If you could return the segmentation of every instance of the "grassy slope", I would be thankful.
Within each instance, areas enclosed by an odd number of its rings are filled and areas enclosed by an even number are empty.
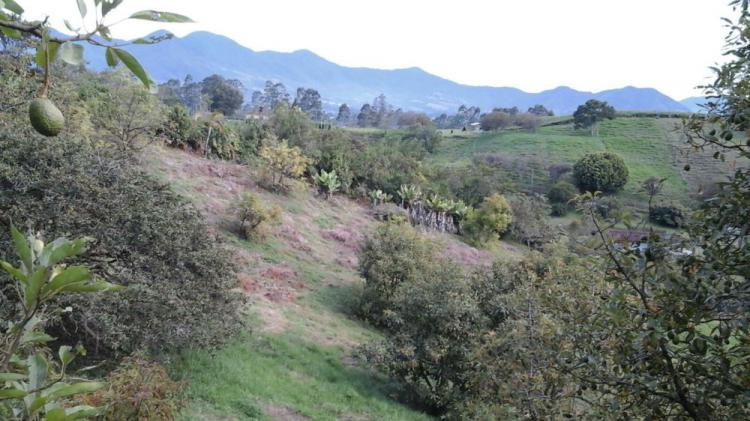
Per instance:
[[[509,131],[494,133],[483,133],[477,136],[446,138],[431,161],[432,165],[465,165],[471,162],[473,155],[495,153],[525,160],[533,170],[519,171],[518,185],[530,188],[531,182],[538,183],[546,177],[545,166],[560,163],[573,164],[587,152],[610,151],[621,155],[626,162],[630,172],[630,179],[621,196],[635,204],[642,203],[645,197],[639,192],[639,183],[649,177],[667,178],[663,198],[674,201],[689,202],[688,193],[696,192],[702,183],[719,179],[728,170],[727,166],[709,158],[709,153],[693,153],[687,158],[683,140],[675,130],[678,119],[630,118],[620,118],[602,123],[599,136],[590,136],[587,132],[575,131],[571,125],[541,127],[536,133]],[[692,170],[698,176],[686,175],[682,168],[686,162],[691,162]]]
[[[393,399],[399,388],[381,375],[361,367],[353,356],[356,346],[379,337],[378,333],[352,316],[352,308],[362,284],[356,269],[356,251],[364,234],[377,224],[369,215],[366,207],[340,197],[325,202],[304,189],[286,196],[271,194],[257,188],[248,169],[244,166],[206,160],[175,150],[157,149],[147,155],[147,167],[195,203],[213,227],[223,232],[240,268],[239,283],[251,299],[248,309],[249,333],[216,352],[191,351],[175,358],[174,373],[188,381],[189,405],[182,415],[181,420],[237,420],[260,419],[295,420],[425,420],[431,418]],[[248,242],[238,238],[230,231],[228,206],[242,191],[253,191],[266,203],[279,205],[284,209],[283,223],[261,241]],[[500,255],[517,255],[518,251],[506,244],[500,244],[495,254],[474,250],[450,237],[434,235],[436,240],[446,243],[448,257],[472,264],[488,262]]]

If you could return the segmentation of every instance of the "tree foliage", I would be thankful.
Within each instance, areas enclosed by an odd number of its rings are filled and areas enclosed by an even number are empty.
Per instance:
[[[579,188],[584,191],[609,193],[618,191],[627,183],[629,175],[628,169],[623,159],[618,155],[608,152],[586,154],[574,166],[573,171],[575,180]]]
[[[514,215],[510,206],[504,196],[497,194],[487,197],[477,209],[469,211],[461,227],[464,234],[473,243],[479,246],[485,246],[490,240],[497,239],[507,230],[513,220]]]
[[[615,109],[604,102],[592,99],[591,99],[577,108],[573,115],[574,123],[576,129],[583,128],[590,128],[592,136],[598,134],[599,123],[606,119],[610,120],[615,118]]]

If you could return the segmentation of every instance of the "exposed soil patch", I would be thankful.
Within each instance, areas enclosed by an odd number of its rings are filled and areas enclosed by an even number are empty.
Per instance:
[[[306,421],[310,419],[299,414],[295,411],[285,406],[278,405],[272,404],[266,404],[263,409],[266,415],[277,421]]]

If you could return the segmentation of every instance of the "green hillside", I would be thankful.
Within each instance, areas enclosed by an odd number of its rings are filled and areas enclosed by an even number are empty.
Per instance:
[[[428,159],[431,166],[459,166],[471,164],[474,157],[491,154],[503,157],[508,161],[502,165],[521,188],[531,189],[543,187],[547,177],[546,166],[558,164],[573,164],[586,153],[602,151],[614,152],[623,157],[630,171],[630,179],[622,195],[636,204],[644,198],[639,191],[639,184],[648,177],[666,178],[664,194],[668,199],[687,203],[690,199],[690,194],[696,193],[703,185],[719,180],[732,169],[730,162],[722,163],[711,158],[711,152],[697,152],[689,149],[678,130],[681,120],[675,119],[636,118],[619,118],[603,122],[598,136],[592,136],[586,131],[575,130],[571,124],[540,127],[535,133],[512,130],[497,132],[447,135],[435,154]],[[683,168],[689,162],[692,169],[687,173]]]

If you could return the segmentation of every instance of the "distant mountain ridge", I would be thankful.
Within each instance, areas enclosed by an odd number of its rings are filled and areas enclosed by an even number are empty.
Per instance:
[[[625,111],[690,111],[685,106],[652,88],[637,88],[632,86],[595,93],[578,91],[568,87],[561,87],[537,93],[528,93],[515,88],[463,85],[428,73],[416,67],[392,70],[346,67],[330,62],[308,50],[300,50],[289,53],[251,50],[226,37],[208,32],[194,32],[184,37],[149,46],[135,45],[126,47],[144,66],[153,80],[160,83],[172,79],[182,80],[189,73],[197,80],[216,73],[225,77],[240,80],[247,90],[246,101],[252,91],[261,88],[266,80],[281,81],[292,95],[300,87],[314,88],[320,92],[327,108],[332,109],[342,103],[348,103],[354,110],[383,92],[392,105],[405,109],[425,112],[429,114],[454,113],[460,105],[475,105],[486,111],[496,107],[518,107],[523,110],[536,104],[543,104],[559,115],[572,113],[578,105],[592,98],[607,101],[617,109]],[[106,68],[103,55],[97,49],[87,47],[85,57],[91,68],[98,70]]]

